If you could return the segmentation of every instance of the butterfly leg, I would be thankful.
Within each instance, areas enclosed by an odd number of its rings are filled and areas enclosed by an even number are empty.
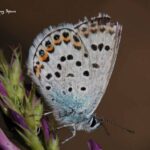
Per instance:
[[[52,112],[47,112],[42,115],[44,116],[51,115],[53,112],[51,111]]]
[[[73,138],[75,137],[76,133],[75,125],[73,124],[68,126],[74,127],[72,129],[72,136],[71,136],[60,143],[62,143],[63,144],[67,142]],[[65,127],[67,127],[66,125]]]
[[[73,127],[74,129],[74,124],[65,124],[67,125],[63,125],[61,126],[56,128],[57,130],[68,127]]]

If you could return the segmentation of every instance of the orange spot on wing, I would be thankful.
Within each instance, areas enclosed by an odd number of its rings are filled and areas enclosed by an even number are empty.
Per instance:
[[[57,45],[59,45],[61,43],[61,39],[57,39],[59,40],[54,40],[54,44]]]
[[[41,71],[42,67],[42,65],[37,65],[35,66],[34,67],[34,72],[35,74],[39,79]]]
[[[81,43],[79,42],[74,42],[73,45],[79,47],[81,47]]]
[[[49,52],[53,52],[54,51],[54,47],[52,46],[48,46],[50,47],[47,47],[46,51]]]
[[[39,56],[39,60],[43,62],[44,61],[46,61],[49,57],[47,52],[45,51],[44,55],[43,56]]]
[[[63,41],[68,42],[70,42],[70,37],[64,38],[66,37],[63,37]]]

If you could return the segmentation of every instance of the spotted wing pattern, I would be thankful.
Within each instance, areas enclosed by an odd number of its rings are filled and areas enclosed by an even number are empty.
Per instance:
[[[46,29],[42,33],[38,35],[30,49],[29,53],[28,64],[27,64],[30,75],[39,88],[41,92],[48,102],[53,108],[57,119],[60,120],[60,114],[66,112],[66,114],[72,113],[80,114],[89,115],[94,112],[100,101],[105,91],[114,66],[118,49],[120,39],[121,27],[118,23],[111,23],[109,15],[100,14],[98,17],[92,18],[89,20],[86,19],[76,25],[68,24],[62,25],[55,28],[50,27]],[[70,118],[65,122],[75,122],[75,118]],[[78,118],[76,121],[80,121]]]

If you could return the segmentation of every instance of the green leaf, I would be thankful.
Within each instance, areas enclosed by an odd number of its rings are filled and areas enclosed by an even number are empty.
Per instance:
[[[0,70],[4,73],[2,74],[8,75],[8,71],[9,67],[8,69],[8,64],[2,51],[0,49]]]
[[[53,139],[51,138],[48,144],[47,149],[48,150],[59,150],[59,141],[57,136],[56,139]]]

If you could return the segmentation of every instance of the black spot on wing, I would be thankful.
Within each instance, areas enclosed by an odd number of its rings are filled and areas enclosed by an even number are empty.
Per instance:
[[[87,70],[83,72],[84,77],[85,76],[89,76],[89,70],[88,72]]]
[[[106,51],[109,51],[110,50],[110,46],[108,45],[106,45],[105,48]]]
[[[63,37],[67,38],[68,36],[69,38],[69,33],[67,32],[63,32]]]
[[[85,91],[87,89],[85,87],[81,87],[81,91]]]
[[[79,38],[75,35],[73,35],[73,38],[75,42],[80,42]]]
[[[74,74],[73,73],[69,73],[68,72],[67,77],[74,77]]]
[[[69,87],[68,90],[70,93],[72,91],[72,87]]]
[[[50,39],[49,41],[48,39],[45,43],[45,46],[48,47],[51,45]]]
[[[76,66],[80,67],[82,65],[80,61],[76,61]]]
[[[61,62],[63,62],[67,59],[66,58],[65,56],[61,56],[60,59]]]
[[[59,40],[60,36],[61,35],[55,34],[54,36],[54,40]]]
[[[71,54],[67,56],[68,61],[69,60],[73,60],[73,54],[72,56]]]
[[[57,69],[61,70],[62,68],[61,64],[57,64]]]
[[[97,45],[93,44],[92,43],[91,48],[94,52],[95,51],[97,50]]]
[[[52,78],[52,74],[50,73],[49,72],[46,76],[47,80],[48,79]]]
[[[49,90],[52,88],[50,86],[46,86],[46,89]]]
[[[87,52],[86,54],[85,52],[84,57],[86,57],[87,59],[88,55]]]
[[[92,66],[94,68],[99,68],[99,65],[97,63],[93,63]]]
[[[104,44],[102,43],[98,45],[98,48],[101,52],[104,46]]]
[[[58,78],[62,77],[61,76],[59,72],[55,72],[55,76]]]

